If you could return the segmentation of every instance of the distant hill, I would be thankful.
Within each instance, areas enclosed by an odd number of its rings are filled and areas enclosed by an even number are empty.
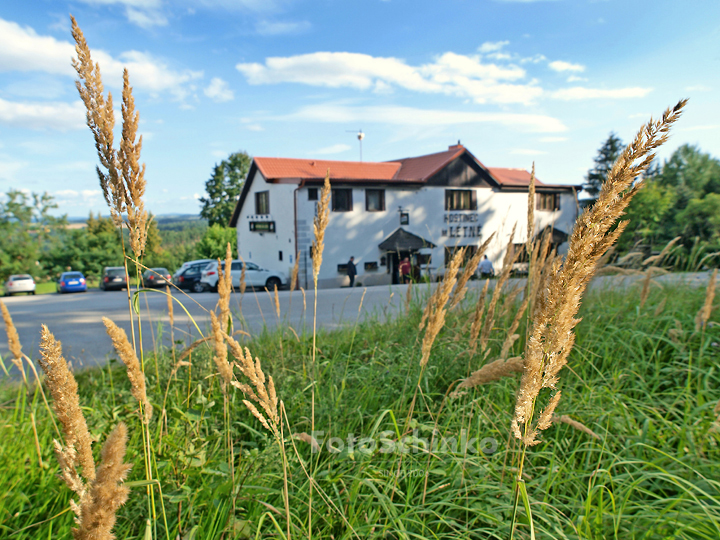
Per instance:
[[[167,228],[176,228],[181,224],[200,224],[203,222],[207,223],[207,221],[196,214],[160,214],[154,216],[154,219],[160,229]],[[81,226],[87,222],[87,217],[76,217],[67,217],[69,225],[70,224]]]

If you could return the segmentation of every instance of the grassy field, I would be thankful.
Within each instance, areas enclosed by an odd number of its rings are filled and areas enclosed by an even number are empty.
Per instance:
[[[292,538],[307,538],[309,515],[314,538],[509,538],[514,498],[513,474],[522,448],[509,433],[518,379],[511,377],[474,388],[454,399],[448,396],[456,383],[485,362],[480,353],[468,354],[468,321],[476,299],[469,298],[447,317],[421,379],[411,422],[405,427],[419,374],[421,334],[417,330],[425,299],[415,299],[405,317],[394,320],[379,319],[319,336],[314,410],[316,439],[322,451],[313,453],[309,436],[312,416],[310,366],[312,334],[295,328],[245,339],[247,345],[274,381],[288,417],[283,426]],[[703,302],[704,290],[666,289],[653,291],[640,309],[640,290],[588,294],[583,305],[576,344],[560,384],[564,396],[556,414],[581,422],[596,436],[564,422],[555,423],[528,452],[524,473],[536,535],[542,538],[720,538],[720,433],[714,408],[720,397],[719,347],[720,327],[713,323],[696,332],[694,317]],[[143,460],[143,433],[124,367],[117,362],[77,373],[82,406],[92,434],[100,443],[121,419],[130,427],[127,460],[134,464],[128,483],[132,488],[128,503],[118,511],[117,538],[139,538],[150,532],[153,538],[285,538],[287,529],[283,496],[283,456],[269,434],[242,403],[242,393],[229,391],[229,429],[225,425],[220,381],[209,349],[200,347],[172,374],[180,351],[151,351],[144,356],[149,399],[156,411],[150,425],[154,475],[163,489],[149,511]],[[58,436],[37,387],[5,383],[0,392],[0,472],[5,495],[0,500],[0,537],[13,539],[69,538],[73,520],[68,505],[71,493],[57,475],[59,471],[51,441]],[[499,304],[499,316],[490,337],[487,361],[497,357],[515,312],[515,301],[509,296]],[[515,538],[529,538],[527,511],[521,507]],[[524,321],[510,353],[519,354],[524,346]],[[314,475],[312,497],[308,476]]]

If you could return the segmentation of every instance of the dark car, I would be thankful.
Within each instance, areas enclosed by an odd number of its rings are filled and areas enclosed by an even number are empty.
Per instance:
[[[177,275],[174,281],[176,286],[181,289],[184,289],[199,293],[206,290],[205,284],[201,282],[202,274],[202,270],[207,264],[200,265],[188,266]]]
[[[56,288],[58,293],[81,292],[86,292],[87,288],[86,280],[83,273],[76,271],[62,273],[57,283]]]
[[[119,290],[127,288],[127,278],[124,267],[117,266],[119,267],[104,267],[99,286],[99,288],[106,291],[113,290]]]
[[[143,288],[162,287],[173,283],[170,272],[165,268],[157,267],[159,268],[151,268],[145,271],[142,275]]]

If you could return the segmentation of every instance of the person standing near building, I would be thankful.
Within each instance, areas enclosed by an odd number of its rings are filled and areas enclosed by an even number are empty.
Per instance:
[[[402,283],[408,283],[411,278],[411,265],[408,257],[405,257],[401,262],[399,266],[399,271]]]
[[[347,274],[349,278],[349,287],[353,288],[355,277],[357,273],[353,255],[351,256],[347,264]]]
[[[480,278],[485,279],[492,277],[494,274],[494,269],[492,263],[488,258],[486,254],[483,259],[479,264]]]

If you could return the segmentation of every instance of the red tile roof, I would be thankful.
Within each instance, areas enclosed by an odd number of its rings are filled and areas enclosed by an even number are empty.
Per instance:
[[[254,160],[258,168],[265,178],[269,180],[289,179],[310,180],[322,180],[329,169],[331,180],[355,181],[404,182],[424,182],[466,152],[497,181],[501,187],[518,188],[528,187],[530,180],[530,173],[524,169],[510,168],[486,167],[464,147],[459,144],[451,146],[447,150],[437,153],[385,162],[365,162],[263,157],[255,157]],[[536,179],[536,187],[569,187],[544,184]]]
[[[527,187],[530,183],[531,175],[527,170],[516,168],[506,168],[490,167],[488,169],[493,176],[502,185],[510,187]],[[535,180],[536,186],[546,186],[536,178]]]
[[[459,156],[467,150],[461,145],[451,146],[445,151],[437,153],[415,157],[406,158],[393,161],[400,163],[401,167],[397,176],[397,180],[410,180],[421,181],[426,180],[444,167],[450,162]]]
[[[324,179],[329,169],[331,180],[383,180],[388,181],[393,180],[400,167],[399,163],[358,162],[283,158],[256,157],[254,160],[264,177],[269,180],[276,179]]]

